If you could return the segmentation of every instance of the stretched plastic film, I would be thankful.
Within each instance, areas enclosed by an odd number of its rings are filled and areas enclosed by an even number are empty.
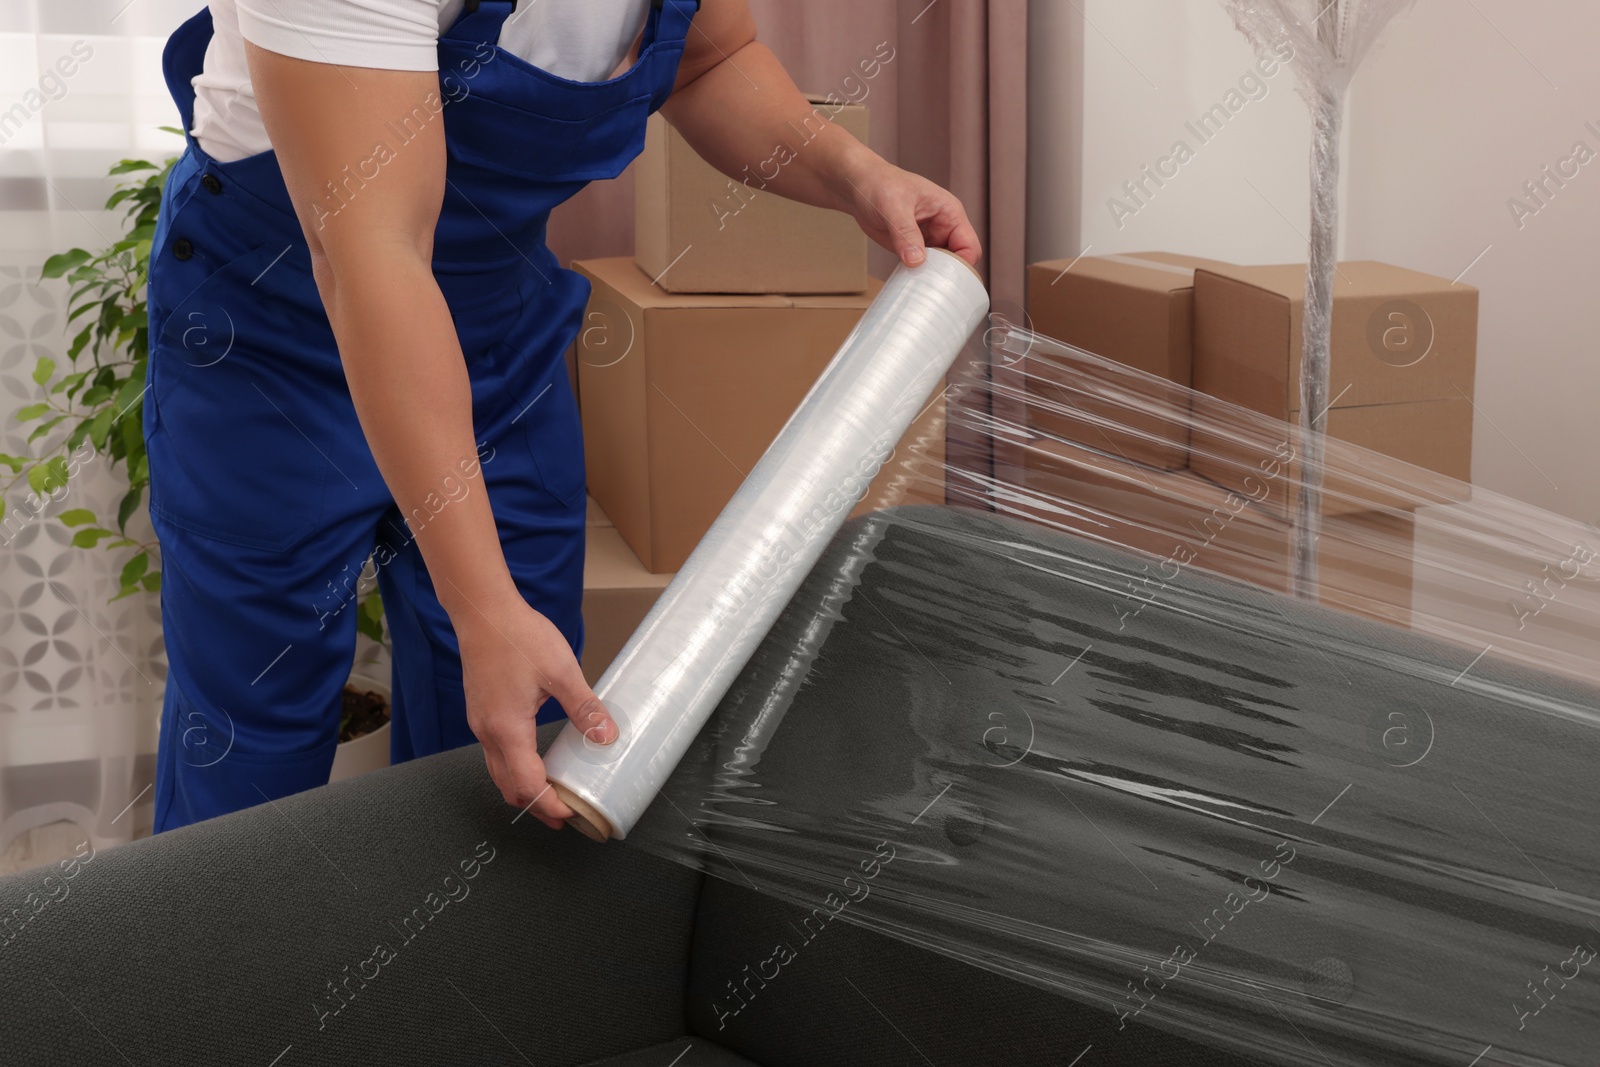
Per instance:
[[[833,922],[855,923],[1104,1010],[1114,1032],[1088,1055],[1115,1063],[1115,1033],[1149,1026],[1273,1064],[1591,1064],[1600,1032],[1600,798],[1600,530],[1336,440],[1327,440],[1319,602],[1288,596],[1304,431],[1001,323],[956,368],[946,407],[953,439],[988,439],[993,458],[940,457],[905,441],[888,464],[907,486],[943,485],[947,505],[886,506],[845,523],[817,558],[793,563],[804,578],[695,736],[628,842],[808,907],[807,921],[780,934],[794,952]],[[1163,471],[1124,458],[1139,445],[1185,441],[1191,468]],[[696,988],[719,1019],[737,1019],[751,979]],[[674,640],[658,623],[640,642]]]

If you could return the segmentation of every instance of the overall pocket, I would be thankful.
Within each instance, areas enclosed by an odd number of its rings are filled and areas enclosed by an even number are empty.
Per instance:
[[[151,343],[149,396],[156,418],[147,443],[151,469],[150,507],[153,514],[171,525],[230,544],[269,551],[283,551],[308,535],[321,520],[329,477],[334,471],[332,422],[344,381],[330,333],[302,328],[304,315],[291,310],[310,278],[297,279],[281,245],[260,246],[223,263],[168,311]],[[261,286],[262,279],[283,270],[270,288]]]

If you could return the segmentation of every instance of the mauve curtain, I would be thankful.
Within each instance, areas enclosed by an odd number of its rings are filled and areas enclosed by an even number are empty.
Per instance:
[[[761,39],[776,52],[802,90],[858,100],[870,109],[870,145],[887,159],[951,188],[965,203],[985,248],[984,269],[997,311],[1019,313],[1023,298],[1027,139],[1027,0],[751,0]],[[557,212],[550,225],[550,244],[563,260],[632,254],[632,173],[612,182],[594,184]],[[895,56],[872,81],[862,79],[858,65],[886,41]],[[871,272],[883,277],[894,267],[891,254],[874,249]]]

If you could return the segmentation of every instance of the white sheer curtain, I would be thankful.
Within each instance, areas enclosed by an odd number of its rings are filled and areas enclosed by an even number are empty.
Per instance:
[[[30,489],[20,481],[3,491],[10,524],[0,531],[0,853],[32,828],[66,820],[97,847],[127,840],[151,824],[153,755],[165,670],[157,597],[149,592],[110,602],[126,552],[80,549],[55,516],[67,508],[88,507],[103,519],[114,518],[127,476],[100,457],[88,462],[38,518],[23,523]],[[41,355],[67,365],[66,285],[39,281],[39,268],[48,255],[76,246],[96,251],[120,237],[120,215],[101,208],[115,186],[105,171],[125,156],[158,160],[181,150],[182,140],[157,128],[179,124],[161,75],[160,53],[167,34],[201,5],[200,0],[6,0],[0,7],[0,453],[38,454],[26,438],[36,425],[16,422],[17,409],[43,398],[31,375]],[[152,536],[142,513],[129,524],[135,538]],[[8,468],[0,467],[0,486],[12,481]]]

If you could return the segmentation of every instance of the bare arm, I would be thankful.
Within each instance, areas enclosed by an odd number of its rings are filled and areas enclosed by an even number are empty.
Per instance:
[[[247,55],[260,111],[310,247],[314,271],[362,428],[390,492],[406,515],[462,477],[477,460],[468,374],[447,304],[431,271],[432,243],[445,189],[445,144],[437,73],[338,67],[287,57],[247,44]],[[415,535],[430,576],[460,640],[471,728],[484,743],[489,767],[508,802],[522,808],[540,797],[533,811],[552,826],[571,814],[546,784],[533,738],[536,704],[552,692],[581,726],[598,729],[601,741],[615,737],[614,723],[589,719],[604,714],[559,632],[523,602],[505,562],[486,490],[455,498]],[[418,136],[395,150],[377,177],[343,200],[329,201],[326,185],[390,140],[385,125],[413,113],[429,116]]]
[[[692,23],[675,90],[661,112],[707,162],[729,176],[788,198],[852,214],[867,235],[911,265],[921,261],[925,244],[946,248],[975,264],[982,253],[977,237],[959,200],[933,182],[889,164],[834,123],[820,121],[822,113],[801,94],[774,54],[758,40],[747,0],[702,0],[701,10]]]

